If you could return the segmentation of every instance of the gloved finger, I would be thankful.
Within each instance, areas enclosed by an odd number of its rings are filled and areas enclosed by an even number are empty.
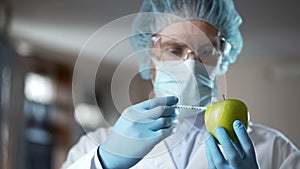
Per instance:
[[[136,123],[149,123],[155,120],[160,117],[163,112],[164,112],[165,108],[165,107],[160,106],[150,110],[137,110],[136,107],[130,107],[124,110],[124,111],[121,116],[122,117],[128,121]]]
[[[172,106],[176,104],[177,104],[179,99],[175,96],[168,96],[166,97],[155,98],[153,99],[147,100],[143,102],[136,104],[135,107],[146,110],[152,109],[159,106]]]
[[[168,137],[174,133],[175,133],[176,129],[176,125],[173,125],[167,128],[165,128],[155,131],[155,135],[159,136],[160,140],[160,141]]]
[[[142,113],[144,117],[144,118],[151,119],[155,120],[161,117],[175,117],[177,116],[175,112],[175,108],[170,106],[159,106],[157,107],[156,107],[152,109],[145,111]]]
[[[235,148],[235,147],[232,142],[226,131],[223,127],[217,127],[215,131],[217,137],[219,142],[222,146],[224,150],[225,155],[229,161],[229,163],[233,165],[234,166],[236,166],[239,160],[241,160],[240,155]]]
[[[245,153],[242,147],[241,146],[240,142],[239,142],[232,144],[236,147],[235,148],[239,154],[241,159],[244,159],[245,157]]]
[[[216,142],[216,141],[212,135],[210,135],[210,136],[206,142],[206,148],[208,148],[210,153],[211,153],[212,157],[212,160],[214,164],[216,167],[217,168],[223,168],[227,163],[223,155]]]
[[[208,147],[206,147],[206,154],[208,162],[208,165],[210,169],[217,169],[215,165],[214,164],[213,159]]]
[[[165,106],[167,107],[163,107],[165,108],[163,112],[160,117],[176,117],[177,115],[175,111],[175,107],[173,106]]]
[[[253,157],[254,154],[255,156],[255,152],[253,144],[246,130],[246,129],[241,121],[237,120],[235,122],[234,120],[233,126],[234,130],[241,145],[243,149],[247,156]]]
[[[172,126],[177,124],[177,122],[176,118],[172,117],[167,117],[163,118],[159,118],[156,120],[150,123],[149,122],[149,126],[148,128],[153,131],[156,131],[162,129],[168,128]]]

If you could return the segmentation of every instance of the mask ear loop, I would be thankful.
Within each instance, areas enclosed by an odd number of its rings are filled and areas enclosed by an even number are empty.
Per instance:
[[[153,72],[157,70],[154,70],[155,68],[155,61],[157,60],[156,55],[158,54],[155,48],[156,48],[155,45],[160,39],[159,35],[157,34],[152,34],[150,37],[150,39],[148,43],[148,53],[150,57],[150,61],[151,75],[151,84],[153,85],[155,81],[155,77]]]
[[[219,65],[219,69],[221,74],[225,73],[225,71],[223,67],[226,62],[228,62],[228,59],[230,51],[232,47],[231,45],[226,39],[223,35],[222,36],[220,31],[218,34],[219,41],[218,39],[218,50],[221,58],[220,61],[221,63]]]
[[[155,46],[156,46],[157,43],[160,43],[161,38],[158,34],[154,34],[151,36],[150,43],[152,45],[147,45],[150,47],[151,51],[150,56],[151,54],[151,59],[155,58],[156,59],[161,57],[161,53],[160,52],[162,51],[157,51]],[[160,57],[157,57],[158,56]]]

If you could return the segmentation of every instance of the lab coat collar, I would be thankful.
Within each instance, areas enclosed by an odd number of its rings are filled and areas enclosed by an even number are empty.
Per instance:
[[[154,147],[151,152],[146,155],[143,160],[150,162],[151,164],[155,166],[155,168],[161,168],[176,169],[176,167],[172,159],[172,157],[169,151],[168,146],[167,146],[165,141],[162,141]]]
[[[170,153],[170,150],[180,143],[185,137],[194,125],[193,120],[191,119],[180,119],[178,123],[177,128],[175,133],[164,140],[162,141],[153,148],[151,152],[147,154],[144,158],[146,160],[154,160],[153,163],[154,165],[167,166],[175,169],[176,167],[173,161],[172,157]],[[160,156],[159,157],[159,158],[156,157]]]

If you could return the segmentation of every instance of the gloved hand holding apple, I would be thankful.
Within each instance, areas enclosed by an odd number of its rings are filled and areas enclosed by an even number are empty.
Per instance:
[[[242,101],[234,99],[224,99],[225,100],[219,102],[213,103],[208,107],[205,113],[205,122],[207,129],[213,136],[208,138],[206,142],[206,152],[209,168],[232,168],[255,169],[259,169],[259,165],[257,161],[256,156],[254,145],[251,139],[246,130],[248,126],[248,113],[247,106]],[[218,143],[223,147],[224,153],[219,148]],[[227,158],[224,157],[225,154]]]
[[[239,100],[233,99],[225,99],[225,97],[223,101],[213,103],[207,107],[207,109],[205,113],[205,123],[208,131],[217,139],[216,135],[215,130],[219,126],[224,128],[233,142],[238,142],[238,140],[233,128],[233,123],[235,120],[239,120],[243,123],[246,128],[248,127],[248,112],[247,107],[245,103]]]

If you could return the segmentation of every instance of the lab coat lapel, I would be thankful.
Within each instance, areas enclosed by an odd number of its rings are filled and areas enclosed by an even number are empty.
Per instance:
[[[171,155],[165,142],[163,141],[154,147],[154,148],[151,152],[146,155],[144,159],[143,159],[145,163],[143,168],[148,168],[144,166],[149,166],[149,168],[163,168],[172,169],[176,169],[175,165],[173,162]]]
[[[177,132],[163,141],[156,145],[153,150],[149,153],[145,157],[140,163],[137,167],[138,168],[140,167],[144,169],[149,168],[159,168],[176,169],[172,156],[169,149],[177,145],[186,135],[189,131],[193,125],[194,121],[192,117],[188,123],[187,120],[179,120],[179,123],[177,128]],[[201,167],[202,168],[208,168],[205,152],[205,148],[204,150],[202,149],[206,147],[204,143],[203,146],[200,146],[191,162],[191,163],[193,163],[188,165],[189,169],[197,168],[198,169],[200,165]],[[204,154],[202,153],[200,152],[204,152]]]
[[[191,124],[189,123],[184,122],[180,120],[177,128],[177,132],[172,135],[154,147],[154,148],[143,160],[147,161],[147,163],[151,163],[154,168],[159,168],[176,169],[171,153],[169,149],[170,148],[177,145],[185,136],[191,127]]]
[[[199,169],[199,168],[203,169],[207,169],[209,168],[208,166],[207,157],[206,159],[206,155],[205,151],[206,152],[205,148],[206,148],[205,144],[202,144],[194,155],[186,168],[187,169]]]
[[[187,166],[186,169],[200,169],[198,168],[205,169],[209,169],[208,164],[206,156],[206,152],[205,147],[206,149],[205,142],[204,142],[200,145],[199,145],[198,149],[193,156]],[[202,129],[203,125],[205,125],[204,122],[204,113],[197,115],[196,120],[194,125],[199,128]],[[202,133],[203,135],[200,137],[204,137],[205,134],[206,133]]]

